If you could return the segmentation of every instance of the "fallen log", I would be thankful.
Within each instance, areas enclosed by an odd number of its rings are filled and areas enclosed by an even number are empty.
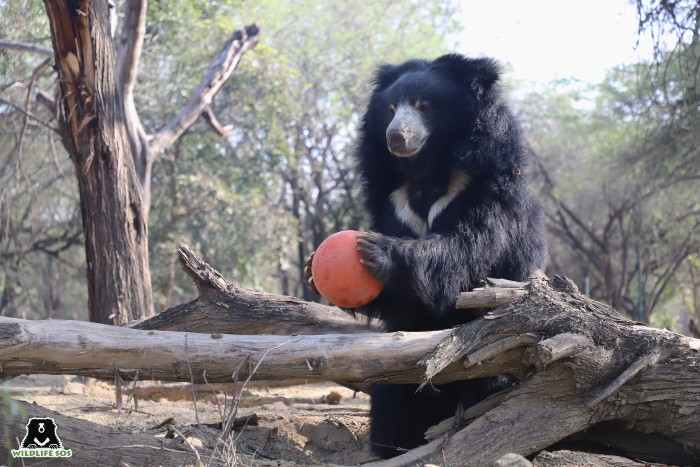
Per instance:
[[[344,334],[289,336],[258,335],[250,336],[138,330],[71,320],[40,320],[34,321],[0,317],[0,377],[10,377],[22,374],[70,374],[110,380],[117,374],[125,380],[150,380],[210,383],[233,382],[235,377],[259,380],[277,380],[300,379],[365,383],[376,381],[419,383],[422,379],[416,362],[428,354],[440,342],[455,331],[449,330],[418,333],[364,334]],[[467,376],[466,370],[458,363],[434,378],[438,381],[453,381]]]
[[[688,465],[700,465],[700,341],[625,319],[612,308],[583,296],[568,279],[557,277],[550,281],[533,281],[526,298],[495,311],[480,322],[464,326],[440,344],[432,354],[419,363],[426,381],[457,360],[469,368],[471,377],[511,373],[522,381],[496,404],[474,417],[460,421],[467,426],[437,443],[430,459],[452,465],[487,465],[511,451],[525,456],[567,441],[588,449],[606,449],[647,461]]]
[[[245,289],[229,282],[217,271],[204,261],[185,244],[179,246],[178,259],[183,269],[197,287],[199,294],[198,299],[172,307],[150,318],[129,324],[133,329],[183,331],[206,333],[292,335],[351,333],[379,331],[381,327],[378,323],[367,320],[358,320],[338,308],[291,297],[272,294]]]
[[[425,381],[415,362],[429,354],[445,336],[452,334],[451,330],[419,333],[302,335],[294,336],[221,334],[221,329],[247,330],[253,334],[278,329],[310,330],[307,313],[315,307],[332,308],[287,297],[259,300],[264,294],[258,294],[252,307],[240,306],[252,295],[247,292],[240,294],[213,269],[181,248],[181,260],[206,266],[190,269],[197,272],[197,285],[208,291],[181,312],[176,307],[160,322],[159,315],[142,322],[130,329],[69,320],[44,320],[30,321],[0,317],[0,376],[40,373],[51,374],[70,374],[110,380],[117,375],[127,380],[187,381],[197,383],[224,383],[233,381],[233,375],[258,380],[276,380],[301,379],[333,381],[361,389],[370,382],[420,383]],[[469,375],[463,365],[455,364],[438,375],[431,375],[431,383],[442,383],[463,379]],[[334,316],[325,319],[319,314],[313,319],[323,331],[348,328]],[[222,302],[213,302],[216,318],[210,319],[213,315],[202,302],[213,300],[210,294],[236,304],[236,311],[221,313]],[[146,331],[139,328],[161,327],[194,329],[189,333],[166,331]],[[258,319],[257,329],[252,317],[267,302],[274,310]],[[290,326],[284,326],[289,315],[301,317]],[[283,299],[286,307],[283,311],[277,306]],[[513,300],[523,295],[508,295]],[[367,323],[351,328],[356,331]],[[231,326],[221,326],[224,320]],[[221,289],[212,287],[217,282]]]

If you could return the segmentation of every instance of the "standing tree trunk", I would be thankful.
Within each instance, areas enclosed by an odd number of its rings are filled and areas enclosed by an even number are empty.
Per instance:
[[[229,135],[230,129],[219,124],[209,106],[213,98],[233,72],[243,55],[258,43],[258,27],[253,25],[234,31],[186,104],[162,129],[152,135],[147,134],[134,105],[133,93],[145,32],[147,0],[127,0],[124,4],[124,19],[116,60],[109,28],[110,20],[108,0],[44,0],[51,28],[60,89],[61,127],[64,143],[74,164],[78,181],[86,247],[89,317],[92,322],[123,324],[152,315],[153,307],[148,259],[147,224],[150,201],[152,164],[158,155],[167,149],[202,115],[223,138]]]
[[[86,250],[89,317],[91,321],[119,325],[150,315],[153,308],[148,257],[148,232],[140,186],[134,167],[127,135],[124,113],[118,98],[118,90],[114,75],[114,55],[110,33],[108,3],[103,0],[44,0],[50,23],[60,88],[61,123],[78,182]]]

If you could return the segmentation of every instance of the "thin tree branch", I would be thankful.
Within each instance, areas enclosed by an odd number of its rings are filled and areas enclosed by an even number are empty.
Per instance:
[[[644,370],[653,366],[658,362],[661,357],[661,351],[655,350],[648,354],[639,358],[622,373],[611,383],[585,403],[589,407],[593,407],[597,405],[602,401],[609,397],[621,388],[622,386]]]
[[[53,49],[37,45],[17,42],[12,41],[0,40],[0,49],[5,49],[32,52],[51,57],[53,57]]]
[[[0,103],[8,105],[12,107],[18,111],[21,112],[31,119],[44,126],[54,131],[58,132],[59,130],[48,123],[39,118],[38,116],[19,105],[13,102],[0,98]]]
[[[58,113],[56,103],[52,96],[47,92],[43,90],[39,89],[36,94],[36,99],[37,103],[49,110],[53,116],[54,115],[58,120]]]
[[[125,18],[119,40],[115,72],[120,97],[125,115],[125,124],[134,163],[141,185],[143,188],[149,175],[146,162],[148,147],[147,135],[135,106],[133,91],[137,77],[138,69],[145,33],[147,6],[147,0],[128,0],[125,4]],[[150,206],[150,190],[144,192],[144,203],[146,214]]]
[[[237,30],[226,44],[216,60],[211,66],[207,74],[200,83],[194,94],[179,114],[172,119],[167,125],[156,134],[150,144],[149,157],[153,158],[161,151],[167,148],[191,126],[210,104],[213,98],[236,68],[242,56],[256,45],[259,39],[259,28],[255,25],[249,25],[243,30]]]
[[[208,106],[203,110],[202,116],[204,119],[217,134],[224,138],[230,136],[234,128],[234,126],[230,124],[225,126],[220,123],[210,106]]]

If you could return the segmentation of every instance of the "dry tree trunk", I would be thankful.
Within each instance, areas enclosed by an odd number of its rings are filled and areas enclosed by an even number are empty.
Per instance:
[[[106,1],[78,0],[46,0],[45,4],[49,19],[59,80],[62,130],[78,181],[86,251],[89,319],[95,322],[121,324],[150,315],[153,307],[148,259],[148,232],[141,192],[134,168],[124,124],[125,116],[117,98],[118,91],[114,78],[114,56],[109,29],[108,5]]]
[[[133,94],[144,37],[147,6],[146,0],[126,1],[118,57],[115,63],[110,27],[109,2],[105,0],[44,0],[50,24],[59,86],[59,102],[41,99],[47,107],[59,109],[62,138],[74,164],[78,182],[86,252],[89,318],[92,322],[123,324],[152,315],[153,307],[148,259],[147,226],[151,194],[151,167],[157,156],[169,147],[203,114],[214,129],[224,137],[226,130],[217,121],[209,107],[214,97],[236,68],[243,55],[257,45],[259,29],[253,24],[233,33],[184,107],[167,125],[152,135],[148,135],[135,108]],[[19,48],[45,54],[45,49],[4,41],[0,47]]]
[[[446,465],[489,465],[509,452],[527,456],[548,448],[572,445],[598,450],[611,449],[648,461],[692,465],[700,464],[700,341],[624,319],[614,309],[580,295],[571,281],[538,279],[523,287],[513,283],[471,292],[461,296],[462,306],[475,299],[482,307],[484,294],[499,304],[505,295],[517,301],[499,307],[479,319],[453,330],[413,333],[288,336],[242,336],[137,330],[66,321],[26,321],[0,317],[0,377],[28,373],[68,373],[110,378],[116,373],[129,380],[135,377],[198,382],[224,382],[249,375],[258,380],[299,378],[336,381],[437,384],[455,380],[511,373],[521,382],[510,390],[498,394],[428,431],[429,444],[379,465],[414,465],[417,458]],[[233,293],[226,300],[232,323],[236,318],[237,298]],[[269,314],[266,326],[280,314]],[[223,278],[212,276],[207,279],[214,282]],[[299,313],[305,314],[304,305],[299,304]]]

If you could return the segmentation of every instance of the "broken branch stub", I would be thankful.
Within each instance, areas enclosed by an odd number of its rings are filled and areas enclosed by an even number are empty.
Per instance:
[[[186,245],[181,244],[178,251],[178,259],[183,269],[196,285],[199,295],[197,299],[170,308],[153,317],[130,324],[134,329],[153,330],[185,331],[202,333],[300,335],[346,333],[351,334],[377,331],[381,329],[377,321],[358,320],[338,308],[302,300],[297,298],[248,290],[228,282],[221,274],[204,261]]]

